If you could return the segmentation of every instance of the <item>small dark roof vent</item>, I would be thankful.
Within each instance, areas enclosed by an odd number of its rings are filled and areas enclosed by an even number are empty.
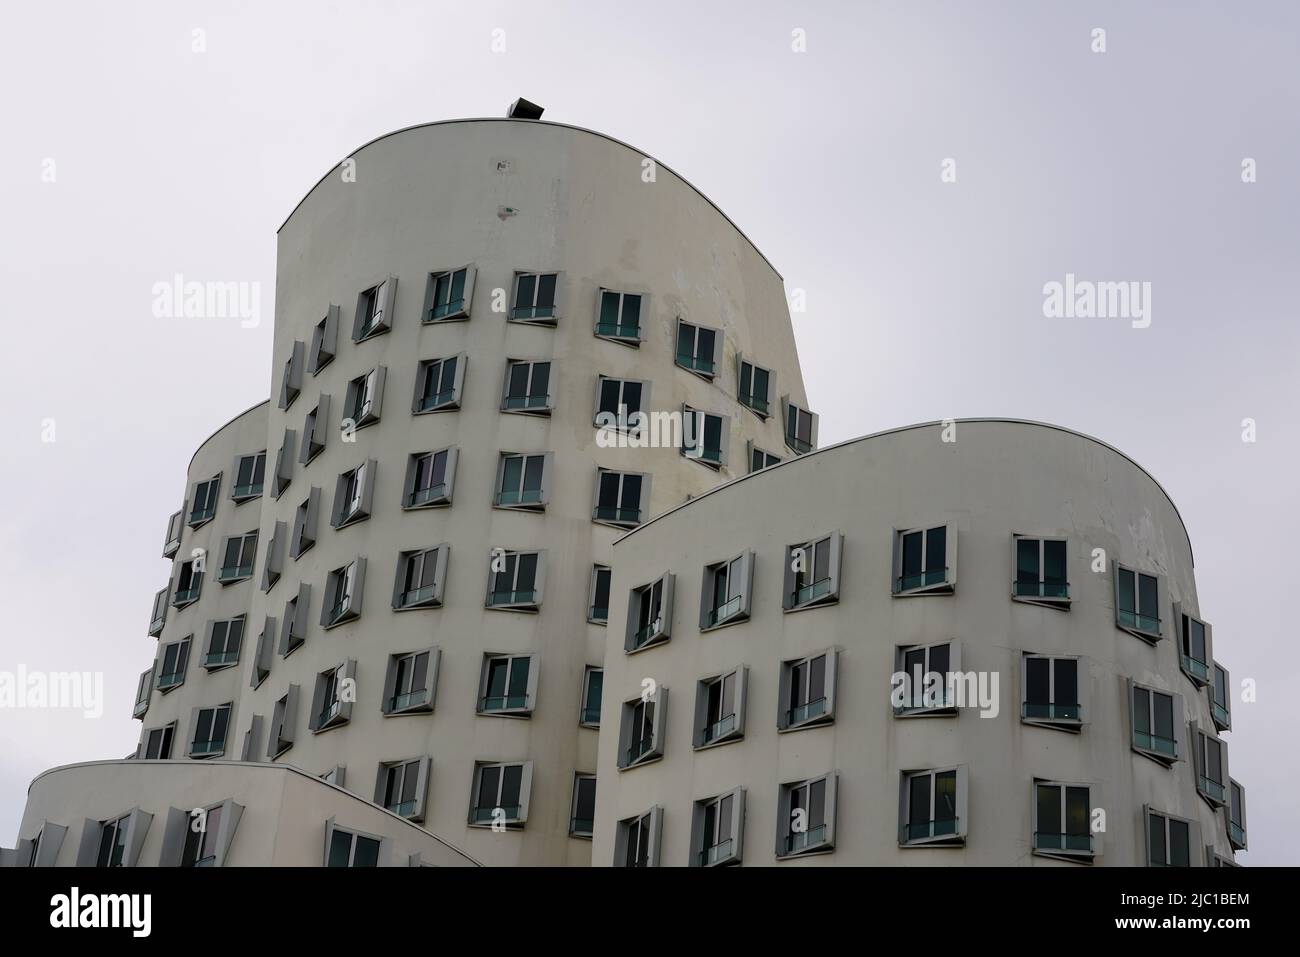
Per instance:
[[[532,120],[540,119],[544,111],[543,107],[537,105],[523,98],[519,98],[508,108],[507,118],[527,119]]]

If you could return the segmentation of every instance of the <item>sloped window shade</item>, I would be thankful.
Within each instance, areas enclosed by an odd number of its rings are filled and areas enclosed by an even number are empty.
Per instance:
[[[290,547],[290,556],[296,560],[315,544],[319,515],[320,488],[313,486],[307,498],[296,508]]]
[[[299,685],[291,684],[284,695],[275,703],[268,739],[267,757],[272,761],[292,747],[297,719],[297,712]]]
[[[286,410],[290,407],[301,392],[304,362],[304,346],[302,341],[294,340],[289,356],[286,360],[283,368],[279,396],[279,406],[280,410]]]
[[[282,521],[276,521],[273,527],[272,535],[268,543],[263,563],[264,573],[262,579],[261,588],[263,592],[268,592],[279,580],[283,571],[287,544],[287,524]]]
[[[296,441],[296,431],[286,428],[281,448],[277,451],[271,493],[273,499],[278,499],[289,485],[292,479]]]
[[[338,305],[331,304],[325,315],[314,328],[308,361],[308,372],[314,376],[333,360],[337,351],[337,342],[338,324],[341,311]]]
[[[327,441],[330,404],[330,396],[322,393],[319,397],[317,407],[309,412],[305,420],[299,460],[301,464],[309,464],[326,446]]]
[[[352,337],[355,342],[360,342],[377,335],[388,332],[391,328],[397,281],[397,277],[390,276],[384,280],[364,290],[358,295]]]

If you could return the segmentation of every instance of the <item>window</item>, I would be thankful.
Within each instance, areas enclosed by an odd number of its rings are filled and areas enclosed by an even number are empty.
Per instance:
[[[964,844],[967,831],[966,812],[967,775],[965,767],[903,772],[900,799],[900,846],[931,845],[949,846]]]
[[[160,865],[190,868],[222,866],[226,860],[235,829],[242,814],[243,807],[230,800],[198,811],[170,808],[160,856]]]
[[[411,509],[451,505],[458,451],[455,447],[417,454],[409,456],[403,494],[403,508]]]
[[[553,410],[549,390],[551,366],[550,361],[508,360],[503,388],[501,410],[506,411],[548,415]]]
[[[703,631],[748,619],[750,612],[754,555],[751,550],[726,561],[705,565],[701,590],[700,620],[699,627]]]
[[[1199,830],[1195,822],[1144,806],[1147,860],[1148,866],[1157,867],[1191,867],[1193,861],[1191,849],[1197,841],[1196,834]]]
[[[1215,726],[1220,732],[1231,730],[1231,711],[1230,676],[1228,671],[1216,662],[1213,662],[1213,681],[1210,690],[1210,699],[1212,719]]]
[[[310,598],[310,584],[300,583],[298,593],[286,602],[281,632],[279,652],[282,657],[286,658],[305,642],[308,610]]]
[[[532,611],[539,610],[542,601],[545,573],[544,551],[505,551],[495,548],[490,556],[488,593],[485,607],[500,609]]]
[[[740,667],[730,671],[702,679],[697,683],[696,694],[693,747],[698,749],[741,739],[744,734],[745,702],[747,679],[747,668]]]
[[[319,487],[312,487],[308,496],[296,509],[290,547],[290,554],[296,560],[315,544],[318,519],[320,491]]]
[[[97,867],[115,867],[126,866],[124,860],[126,853],[129,815],[118,819],[102,822],[99,839]]]
[[[786,446],[799,455],[805,454],[815,449],[817,444],[819,416],[791,402],[789,396],[783,396],[781,401],[784,424],[784,434]]]
[[[304,348],[302,341],[294,341],[292,345],[290,355],[285,361],[282,374],[279,402],[279,408],[283,410],[289,409],[301,391]]]
[[[518,454],[503,452],[499,457],[494,503],[496,507],[520,509],[542,511],[549,500],[549,478],[547,474],[551,463],[551,453]]]
[[[635,293],[625,293],[602,288],[599,292],[599,300],[595,330],[595,336],[634,346],[640,345],[640,322],[643,309],[643,295]]]
[[[1115,562],[1115,590],[1116,622],[1118,627],[1147,641],[1154,641],[1162,637],[1162,624],[1159,615],[1163,585],[1158,575],[1139,572]]]
[[[750,439],[747,444],[749,467],[751,473],[782,462],[782,458],[755,446]]]
[[[838,652],[833,649],[810,656],[786,660],[781,665],[779,690],[778,731],[786,731],[832,723],[834,719],[835,690]]]
[[[159,636],[165,624],[170,587],[164,587],[155,594],[148,633],[152,637]]]
[[[264,626],[257,639],[249,686],[256,689],[269,675],[271,670],[277,635],[277,623],[274,617],[266,616],[264,620]]]
[[[349,420],[354,431],[379,421],[381,413],[383,395],[386,382],[386,367],[378,366],[365,375],[352,379],[348,385],[345,397],[345,418],[343,425],[346,432]]]
[[[682,454],[712,468],[720,468],[727,464],[727,447],[729,436],[729,417],[694,409],[683,404],[682,411]]]
[[[140,852],[153,815],[136,808],[127,814],[102,821],[87,819],[75,866],[122,867],[137,867]]]
[[[361,613],[366,560],[363,556],[330,572],[327,577],[324,603],[322,608],[321,625],[326,629],[358,617]]]
[[[330,304],[326,314],[314,327],[308,362],[308,370],[313,377],[332,361],[337,350],[337,336],[338,322],[341,310],[338,305]]]
[[[896,649],[895,672],[903,677],[895,682],[893,701],[895,716],[902,717],[933,715],[956,716],[958,707],[955,692],[955,683],[960,672],[960,645],[954,641],[924,645],[902,646]]]
[[[771,386],[774,375],[770,370],[756,365],[737,354],[737,362],[738,398],[740,403],[764,419],[768,417],[771,411]]]
[[[1015,535],[1013,539],[1015,576],[1012,587],[1013,599],[1068,610],[1070,601],[1067,575],[1066,540]]]
[[[630,590],[628,613],[626,621],[625,650],[630,653],[668,640],[671,635],[673,590],[675,577],[672,573],[667,573],[655,581]]]
[[[391,326],[397,278],[392,275],[384,280],[362,291],[358,296],[352,339],[358,342],[389,331]]]
[[[158,670],[157,689],[164,694],[184,683],[188,661],[191,638],[187,636],[180,640],[163,645],[160,657],[160,666]]]
[[[180,608],[190,604],[200,597],[203,575],[201,558],[195,558],[181,563],[178,570],[175,588],[172,601],[174,607]]]
[[[455,269],[429,273],[422,316],[425,323],[469,319],[476,271],[472,265]]]
[[[224,753],[228,728],[232,705],[228,703],[215,707],[193,709],[192,722],[194,729],[189,752],[190,758],[202,758],[218,756]]]
[[[837,531],[822,537],[788,546],[785,551],[783,607],[786,612],[838,602],[843,545],[843,534]]]
[[[619,821],[617,825],[614,865],[622,867],[653,867],[659,864],[659,836],[662,831],[663,808],[656,806],[643,814]]]
[[[514,655],[489,653],[484,656],[480,680],[477,710],[478,714],[530,717],[535,704],[538,674],[536,656],[530,654]]]
[[[148,730],[145,734],[138,756],[146,760],[165,760],[171,758],[173,741],[177,723],[173,721],[165,726]]]
[[[381,710],[384,715],[428,713],[433,711],[440,652],[437,648],[415,652],[398,654],[389,657]]]
[[[579,724],[584,727],[599,728],[603,686],[603,671],[601,667],[588,665],[585,669],[582,688]]]
[[[834,773],[807,780],[781,785],[779,790],[778,829],[776,856],[781,859],[827,852],[834,850],[834,838],[838,776]]]
[[[951,594],[955,589],[956,565],[956,529],[945,524],[931,528],[899,530],[895,532],[893,594],[900,596],[927,594]]]
[[[261,715],[253,714],[245,732],[240,754],[240,760],[246,762],[255,762],[259,761],[258,752],[258,742],[261,737],[263,719]]]
[[[677,323],[676,352],[675,361],[677,365],[712,381],[720,361],[722,338],[718,330],[688,323],[679,318]]]
[[[271,537],[264,556],[264,572],[261,586],[262,592],[269,592],[279,580],[282,574],[287,543],[287,526],[285,522],[277,521],[274,525]]]
[[[377,462],[373,459],[368,459],[357,467],[341,474],[337,480],[331,520],[331,527],[342,528],[359,521],[369,518],[373,508],[373,500],[375,477],[377,470]]]
[[[443,598],[443,588],[449,556],[449,545],[443,544],[430,549],[420,549],[400,552],[394,589],[393,608],[398,611],[419,608],[441,607]]]
[[[381,763],[378,769],[375,796],[375,802],[395,814],[416,822],[423,821],[425,814],[425,804],[431,760],[428,756]]]
[[[154,680],[154,669],[152,666],[142,672],[138,680],[137,689],[133,711],[133,717],[141,718],[147,713]]]
[[[469,822],[471,826],[489,827],[496,823],[512,828],[523,827],[527,818],[532,775],[532,761],[512,763],[476,762]]]
[[[1077,657],[1045,655],[1026,653],[1022,658],[1022,719],[1024,723],[1075,731],[1080,730],[1084,717],[1082,698],[1083,684],[1080,680],[1081,660]]]
[[[288,691],[275,702],[268,738],[267,757],[274,760],[291,748],[293,744],[297,710],[298,684],[289,684]]]
[[[442,411],[459,408],[467,359],[465,355],[447,357],[421,361],[418,368],[413,408],[414,414]]]
[[[263,495],[266,458],[266,450],[237,457],[232,470],[235,476],[235,482],[230,495],[238,504]]]
[[[328,427],[330,396],[323,394],[319,397],[317,407],[308,413],[304,422],[302,447],[300,453],[300,462],[306,466],[326,447]]]
[[[183,522],[184,509],[172,513],[168,520],[166,537],[162,555],[166,558],[173,558],[180,547],[184,521]]]
[[[1091,860],[1094,855],[1094,843],[1091,831],[1090,786],[1035,779],[1034,784],[1032,847],[1036,855],[1069,860]]]
[[[1160,691],[1133,683],[1129,680],[1132,715],[1132,746],[1134,750],[1167,765],[1176,761],[1180,758],[1175,729],[1181,726],[1183,710],[1180,695]]]
[[[356,685],[356,660],[348,659],[316,674],[312,705],[308,725],[309,730],[314,734],[347,724],[351,717]]]
[[[575,773],[571,806],[569,836],[591,839],[594,833],[594,819],[596,788],[596,775],[589,773]]]
[[[633,432],[641,426],[643,411],[648,404],[650,385],[649,381],[617,378],[600,375],[597,379],[595,403],[596,409],[594,422],[597,427]]]
[[[192,528],[196,528],[211,520],[215,514],[219,493],[221,474],[209,480],[196,483],[194,489],[188,523]]]
[[[515,289],[514,304],[509,315],[510,321],[520,321],[555,326],[559,313],[557,302],[558,273],[538,273],[516,272],[515,277]]]
[[[593,520],[600,523],[626,528],[634,527],[642,521],[648,511],[650,482],[651,476],[647,473],[621,472],[598,468],[597,471]]]
[[[690,865],[700,867],[739,865],[742,859],[745,791],[742,787],[723,794],[695,802],[693,810]]]
[[[342,829],[336,826],[332,817],[326,824],[326,855],[325,866],[344,868],[378,867],[384,847],[384,840],[379,837]]]
[[[610,587],[612,571],[609,567],[601,565],[594,565],[591,580],[588,621],[597,624],[606,624],[608,619]]]
[[[203,662],[204,668],[210,672],[234,665],[238,663],[245,623],[245,615],[240,615],[229,619],[217,620],[210,623],[206,651]]]
[[[283,493],[291,482],[292,478],[296,433],[292,430],[286,428],[281,446],[277,453],[271,491],[272,498],[278,499]]]
[[[664,757],[665,733],[668,690],[664,685],[656,685],[654,692],[625,702],[622,707],[618,759],[618,768],[626,769]]]
[[[245,580],[252,577],[258,537],[258,532],[254,530],[240,535],[228,537],[225,542],[223,563],[218,576],[218,581],[224,584]]]
[[[1180,663],[1181,668],[1197,687],[1206,687],[1211,683],[1212,643],[1212,629],[1209,624],[1187,613],[1177,601],[1174,605],[1174,622],[1178,630]]]
[[[1245,807],[1244,788],[1236,781],[1229,778],[1229,801],[1226,810],[1228,821],[1228,834],[1229,842],[1235,850],[1247,850],[1246,811]]]
[[[1216,808],[1224,806],[1228,800],[1227,746],[1223,741],[1192,722],[1190,728],[1192,742],[1197,791],[1212,806]]]

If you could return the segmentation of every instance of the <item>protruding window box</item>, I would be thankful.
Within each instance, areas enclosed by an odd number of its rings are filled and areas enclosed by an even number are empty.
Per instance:
[[[835,717],[836,677],[839,652],[833,648],[813,655],[782,661],[779,683],[778,732],[786,732],[832,723]]]
[[[781,396],[781,409],[784,426],[784,438],[787,448],[799,455],[806,454],[816,449],[817,445],[819,425],[819,415],[803,408],[792,402],[789,395]]]
[[[159,637],[165,625],[170,585],[160,590],[155,594],[148,633],[152,637]]]
[[[545,554],[544,550],[510,552],[494,550],[489,553],[489,579],[485,607],[501,610],[536,612],[542,604],[545,576]]]
[[[748,669],[742,666],[727,672],[702,679],[697,683],[693,743],[693,747],[698,750],[740,740],[745,736],[746,692]]]
[[[648,309],[645,294],[622,292],[601,288],[598,292],[595,332],[595,336],[638,348],[641,338],[641,317]]]
[[[1193,748],[1193,763],[1195,771],[1197,791],[1208,804],[1217,809],[1226,806],[1229,796],[1228,753],[1226,743],[1210,732],[1200,727],[1194,720],[1189,727]]]
[[[899,718],[927,716],[955,717],[958,713],[958,702],[954,699],[953,676],[960,673],[961,646],[956,640],[931,644],[897,647],[895,655],[895,672],[905,676],[900,695],[896,688],[893,712]]]
[[[772,409],[772,388],[775,378],[774,372],[756,364],[737,353],[737,364],[738,401],[764,420],[768,418]]]
[[[553,410],[549,389],[552,365],[549,361],[507,360],[507,364],[500,411],[549,416]]]
[[[641,523],[648,510],[651,478],[650,473],[624,472],[598,468],[597,472],[593,510],[593,521],[622,528],[631,528]]]
[[[490,828],[496,823],[511,829],[523,828],[527,820],[533,767],[531,761],[506,763],[476,762],[473,791],[468,822],[470,826]]]
[[[787,546],[784,557],[783,609],[788,612],[830,604],[838,602],[843,548],[843,534],[837,531],[808,541]]]
[[[137,686],[137,691],[133,711],[133,717],[142,719],[146,714],[149,708],[150,698],[153,684],[154,670],[152,666],[141,673]]]
[[[1057,782],[1035,779],[1033,787],[1033,816],[1032,847],[1034,855],[1090,863],[1095,857],[1095,840],[1091,830],[1091,798],[1089,785]]]
[[[1180,668],[1197,687],[1206,687],[1212,683],[1212,626],[1189,614],[1181,603],[1175,602],[1173,606],[1175,627],[1177,631],[1179,643]]]
[[[1247,850],[1246,810],[1245,806],[1244,789],[1241,784],[1229,777],[1229,801],[1224,810],[1227,818],[1227,831],[1230,845],[1237,850]]]
[[[173,607],[181,608],[198,600],[201,593],[203,575],[197,559],[192,559],[182,563],[178,572],[172,600]]]
[[[549,326],[556,326],[560,315],[561,274],[554,272],[516,272],[514,279],[514,299],[509,315],[509,321]]]
[[[1177,737],[1178,729],[1182,727],[1184,710],[1181,695],[1140,685],[1128,678],[1128,688],[1132,725],[1132,748],[1139,753],[1151,758],[1159,763],[1169,766],[1181,759]]]
[[[522,654],[513,655],[487,653],[484,658],[476,710],[478,714],[526,718],[531,716],[536,701],[538,674],[536,655]]]
[[[194,729],[194,735],[191,741],[188,756],[192,758],[211,758],[224,755],[232,705],[228,703],[212,708],[193,708],[191,725]]]
[[[429,273],[421,321],[428,324],[469,319],[476,275],[476,267],[467,266],[458,268]]]
[[[1116,626],[1149,643],[1155,643],[1163,637],[1163,630],[1160,609],[1164,604],[1165,585],[1160,575],[1142,572],[1115,561],[1114,565]]]
[[[629,599],[624,648],[629,653],[640,651],[670,639],[673,613],[673,596],[675,577],[672,573],[666,573],[654,581],[632,589],[629,594]]]
[[[550,500],[550,483],[553,470],[553,454],[549,452],[542,453],[518,454],[503,452],[499,458],[493,503],[494,507],[538,511],[543,511]]]
[[[184,522],[184,509],[172,513],[168,520],[166,537],[162,556],[169,559],[176,555],[180,548]]]
[[[1212,662],[1213,681],[1209,688],[1210,705],[1213,722],[1219,732],[1231,730],[1231,684],[1229,672],[1217,662]]]
[[[580,726],[591,728],[599,728],[601,707],[603,692],[603,668],[596,666],[587,666],[584,673],[579,721]]]
[[[376,782],[375,802],[389,811],[414,822],[424,821],[426,799],[431,762],[428,756],[389,762],[382,762],[379,766]]]
[[[222,475],[219,473],[211,479],[196,483],[187,522],[191,528],[197,528],[211,520],[215,515]]]
[[[1201,831],[1196,821],[1174,816],[1145,804],[1143,808],[1143,833],[1148,867],[1184,867],[1197,866],[1201,855],[1192,853],[1192,849],[1200,844],[1199,835]]]
[[[245,580],[252,577],[259,531],[255,530],[242,535],[228,537],[226,541],[222,566],[218,574],[218,582],[224,585]]]
[[[781,785],[779,790],[778,831],[776,853],[777,860],[828,853],[834,850],[838,774],[831,773],[810,779]]]
[[[266,458],[266,450],[249,455],[237,456],[231,470],[235,477],[231,492],[231,498],[237,504],[258,498],[263,494],[264,486]]]
[[[1083,697],[1087,687],[1086,661],[1076,657],[1027,653],[1022,656],[1021,686],[1022,690],[1022,722],[1028,724],[1075,732],[1081,730],[1085,716]]]
[[[168,693],[185,682],[191,639],[187,637],[164,645],[161,651],[157,669],[157,690],[162,694]]]
[[[401,611],[422,608],[434,608],[442,606],[444,582],[448,565],[450,545],[444,543],[430,549],[419,549],[400,552],[394,589],[392,608]]]
[[[347,724],[351,718],[353,699],[347,688],[355,687],[356,659],[349,659],[316,674],[311,713],[308,725],[309,731],[316,734]]]
[[[747,620],[750,613],[754,559],[753,551],[748,551],[724,561],[709,564],[705,566],[702,584],[699,628],[702,632]]]
[[[1048,538],[1020,535],[1014,535],[1012,563],[1016,573],[1012,585],[1012,599],[1019,601],[1068,611],[1070,606],[1069,584],[1067,578],[1067,541],[1062,538]]]
[[[320,624],[323,628],[328,629],[358,618],[361,612],[366,560],[363,556],[348,564],[333,570],[328,574]]]
[[[622,706],[617,765],[620,771],[663,758],[666,744],[666,715],[668,703],[668,689],[662,685],[657,685],[651,694],[626,701]]]
[[[467,366],[467,355],[459,355],[421,361],[418,370],[412,410],[414,414],[421,414],[448,411],[459,408],[464,385],[464,379]]]
[[[741,864],[743,855],[745,810],[745,789],[737,788],[731,791],[694,802],[692,812],[690,867],[721,867]]]
[[[723,336],[720,330],[690,323],[678,318],[676,337],[675,364],[707,380],[712,381],[721,363],[723,343]]]
[[[960,846],[966,842],[968,821],[966,806],[968,790],[967,768],[956,767],[901,772],[899,847],[934,846]]]
[[[415,509],[451,506],[458,454],[457,448],[446,448],[441,450],[412,454],[408,460],[402,503],[404,509]]]
[[[608,566],[593,565],[588,611],[588,622],[606,626],[608,619],[610,587],[612,572]]]
[[[397,277],[389,275],[385,280],[378,282],[360,292],[357,299],[352,339],[358,343],[390,331],[392,323]]]
[[[894,534],[894,561],[893,594],[897,597],[920,595],[952,594],[956,588],[957,530],[950,524],[925,528],[896,530]]]
[[[397,654],[390,656],[385,681],[384,694],[381,709],[385,716],[432,713],[434,704],[441,650],[434,648],[416,652]]]
[[[202,664],[205,669],[211,673],[237,664],[239,660],[245,623],[245,616],[241,615],[229,619],[212,621],[209,626],[205,653]]]

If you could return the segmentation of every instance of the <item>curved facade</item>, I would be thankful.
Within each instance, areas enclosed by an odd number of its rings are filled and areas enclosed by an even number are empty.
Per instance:
[[[619,540],[615,548],[615,608],[609,624],[602,726],[621,730],[601,735],[595,864],[1055,865],[1224,864],[1245,844],[1244,795],[1228,775],[1229,687],[1197,599],[1191,545],[1175,506],[1150,475],[1110,446],[1064,429],[1018,421],[970,420],[917,426],[859,439],[750,475],[662,515]],[[667,632],[638,647],[626,622],[641,587],[667,576],[675,583]]]
[[[623,143],[571,127],[526,120],[473,120],[416,127],[372,141],[317,183],[279,230],[272,397],[220,429],[198,450],[189,468],[184,507],[167,530],[172,580],[150,623],[160,648],[135,705],[143,726],[139,757],[278,763],[321,777],[416,823],[486,864],[588,864],[596,758],[608,580],[615,538],[637,524],[752,468],[756,449],[764,462],[806,451],[815,443],[815,417],[808,412],[781,278],[730,221],[692,186]],[[637,440],[622,420],[597,416],[618,407],[677,420],[643,423]],[[697,422],[700,453],[685,454],[673,426]],[[113,773],[145,778],[128,763]],[[53,818],[32,805],[32,821]]]

